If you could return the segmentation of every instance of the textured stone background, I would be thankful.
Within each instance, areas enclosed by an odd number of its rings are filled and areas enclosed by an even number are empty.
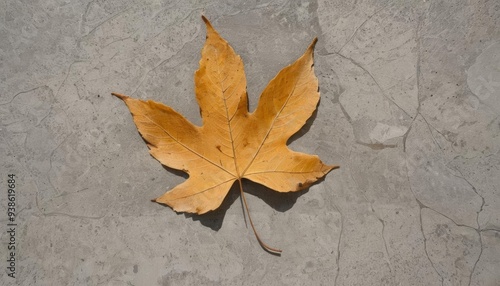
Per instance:
[[[263,1],[83,1],[55,0],[51,1],[1,1],[0,6],[0,136],[1,214],[0,279],[3,285],[143,285],[500,285],[500,3],[496,1]],[[168,208],[148,201],[183,181],[184,177],[163,168],[148,152],[123,102],[109,95],[113,91],[164,102],[199,124],[198,108],[194,98],[193,79],[206,33],[200,15],[205,14],[245,61],[251,109],[255,107],[260,91],[281,68],[298,58],[315,36],[319,36],[315,57],[322,98],[315,116],[290,145],[294,150],[318,154],[324,162],[342,165],[322,181],[301,194],[281,195],[252,183],[245,184],[253,217],[265,242],[285,250],[280,258],[263,251],[244,222],[238,191],[233,190],[220,210],[201,217],[177,214]],[[6,177],[9,172],[18,175],[18,243],[17,281],[7,277]]]

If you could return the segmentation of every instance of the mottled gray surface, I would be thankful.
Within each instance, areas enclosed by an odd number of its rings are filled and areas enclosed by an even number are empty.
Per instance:
[[[500,5],[498,1],[308,1],[179,1],[52,1],[1,1],[0,6],[0,140],[1,210],[0,285],[19,285],[500,285]],[[201,217],[177,214],[170,209],[149,201],[184,180],[180,174],[166,169],[150,156],[124,103],[109,95],[112,91],[167,103],[197,124],[201,124],[193,90],[193,79],[206,33],[200,15],[205,14],[245,61],[251,109],[268,81],[284,66],[298,58],[315,36],[319,36],[315,57],[322,98],[316,115],[290,145],[294,150],[318,154],[325,163],[342,165],[304,193],[283,196],[250,182],[245,184],[253,218],[265,242],[284,250],[281,258],[264,252],[244,222],[238,191],[233,189],[220,210]],[[7,276],[6,174],[17,174],[17,281]]]

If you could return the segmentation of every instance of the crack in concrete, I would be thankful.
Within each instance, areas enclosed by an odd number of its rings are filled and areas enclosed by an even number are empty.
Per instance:
[[[139,47],[142,47],[148,44],[148,43],[156,38],[166,30],[173,26],[177,25],[180,23],[181,23],[190,17],[195,12],[200,10],[204,10],[210,6],[212,5],[209,5],[204,7],[193,8],[190,13],[187,13],[186,16],[181,19],[177,21],[173,21],[168,25],[167,25],[160,31],[153,36],[142,43]]]
[[[364,67],[353,59],[349,57],[343,55],[339,53],[333,53],[343,58],[348,60],[356,66],[363,70],[365,73],[369,75],[380,91],[382,96],[387,100],[393,104],[400,110],[409,117],[411,118],[411,115],[405,110],[395,102],[395,101],[385,94],[385,92],[382,88],[378,82],[370,72]]]
[[[170,60],[174,57],[181,51],[183,50],[183,49],[187,44],[193,42],[197,37],[198,33],[199,32],[195,33],[193,37],[184,43],[179,49],[177,49],[179,50],[169,57],[163,60],[162,60],[152,68],[145,73],[144,74],[141,78],[140,82],[131,94],[131,95],[135,95],[135,94],[140,87],[141,87],[143,83],[146,79],[149,73],[154,71],[161,66],[166,62]]]
[[[407,131],[403,136],[403,152],[406,153],[406,144],[407,138],[417,117],[420,113],[421,105],[421,81],[420,83],[421,77],[421,42],[420,29],[422,21],[420,15],[417,22],[417,26],[415,30],[416,48],[417,52],[416,67],[415,75],[416,75],[417,100],[417,106],[415,114],[412,118],[412,121],[409,126]]]
[[[407,178],[410,191],[412,194],[419,207],[419,216],[420,230],[423,238],[424,250],[426,256],[432,267],[441,280],[441,285],[444,285],[444,279],[443,277],[437,269],[429,255],[427,248],[427,239],[423,228],[422,213],[422,209],[424,208],[428,208],[432,210],[432,209],[421,203],[419,199],[416,196],[416,195],[411,187],[411,184],[409,179],[409,175],[407,172]],[[408,173],[408,169],[407,167],[407,171]]]
[[[333,205],[340,215],[340,228],[339,239],[337,245],[337,254],[336,259],[337,269],[336,274],[334,280],[334,285],[338,285],[337,282],[338,278],[340,274],[340,268],[341,248],[341,244],[343,235],[344,227],[344,216],[338,207],[333,201],[332,203]]]
[[[50,106],[48,111],[46,115],[41,118],[34,126],[35,127],[39,127],[45,119],[49,117],[49,116],[52,112],[54,108],[54,104],[52,103]],[[54,101],[58,100],[54,97],[54,96],[53,90],[50,87],[46,86],[50,91],[50,94],[52,98],[54,98]]]
[[[28,93],[38,89],[41,88],[45,87],[45,85],[40,85],[42,86],[38,86],[31,89],[19,92],[13,96],[10,100],[6,102],[0,103],[0,106],[5,105],[13,103],[12,102],[18,95]]]
[[[48,213],[44,212],[40,206],[39,199],[39,190],[38,186],[35,181],[35,189],[36,187],[35,196],[35,204],[41,216],[45,217],[50,216],[63,216],[72,218],[77,219],[87,219],[98,220],[103,218],[107,215],[98,216],[96,217],[90,216],[85,216],[68,214],[63,212],[50,212]]]
[[[337,52],[338,53],[340,53],[345,46],[350,42],[361,28],[370,20],[377,14],[381,11],[386,9],[388,7],[383,7],[378,10],[374,12],[374,13],[367,17],[363,23],[358,26],[350,37],[344,44]]]
[[[458,169],[452,169],[458,172],[460,176],[453,174],[454,176],[462,179],[466,181],[471,187],[476,194],[482,199],[482,203],[479,210],[476,213],[476,218],[477,228],[467,225],[458,223],[448,216],[424,204],[419,200],[411,187],[411,183],[409,179],[408,168],[407,166],[407,177],[410,190],[414,198],[417,202],[419,206],[419,212],[421,231],[424,238],[424,246],[425,252],[431,264],[438,274],[442,279],[442,284],[444,283],[443,278],[436,269],[432,261],[428,255],[427,248],[427,240],[423,231],[422,216],[422,209],[426,208],[436,213],[452,222],[455,226],[468,228],[474,230],[478,234],[480,246],[480,252],[476,260],[469,276],[469,280],[468,285],[470,286],[472,281],[472,277],[475,271],[477,265],[481,258],[484,248],[482,240],[482,232],[484,231],[481,227],[479,221],[479,216],[482,211],[485,204],[485,198],[479,194],[476,189],[463,175]]]
[[[391,144],[375,143],[365,143],[358,140],[357,139],[356,143],[363,146],[371,148],[373,150],[381,150],[389,148],[395,148],[399,145],[395,144]]]
[[[371,210],[375,217],[378,219],[382,226],[381,235],[384,244],[386,260],[390,273],[393,273],[393,271],[390,260],[387,244],[384,233],[385,229],[385,222],[378,214],[375,210],[373,206],[372,202],[369,201],[364,192],[362,194],[364,199],[369,203],[370,207]],[[351,177],[354,181],[357,186],[359,186],[358,184],[351,175]]]
[[[148,20],[148,22],[155,20],[159,15],[170,10],[175,8],[175,4],[167,3],[171,5],[168,5],[166,6],[160,10],[159,10],[151,16]]]
[[[436,139],[432,131],[432,129],[436,130],[437,131],[431,124],[429,124],[425,117],[421,114],[419,114],[422,119],[423,119],[426,124],[433,141],[438,147],[442,154],[444,154],[444,150]]]
[[[68,78],[71,71],[72,66],[76,63],[79,63],[84,62],[86,61],[79,60],[75,60],[69,65],[68,70],[64,79],[57,90],[54,96],[57,97],[59,94],[59,92],[62,87],[65,83]]]
[[[481,232],[492,231],[496,232],[500,232],[500,229],[490,228],[484,228],[486,229],[481,229]]]
[[[390,257],[387,245],[387,242],[385,238],[385,221],[379,217],[378,218],[382,225],[381,236],[383,240],[386,254],[387,258],[387,261],[390,272],[393,273],[393,269],[392,269]],[[376,213],[375,214],[378,216]]]
[[[66,196],[73,195],[78,193],[93,190],[87,187],[84,188],[79,190],[78,190],[75,192],[68,192],[70,193],[64,192],[59,195],[52,198],[53,199]]]
[[[387,244],[384,233],[385,229],[385,222],[378,214],[375,210],[372,203],[369,201],[364,192],[362,194],[364,199],[369,203],[370,207],[371,210],[375,217],[378,219],[382,226],[381,235],[384,245],[387,265],[389,269],[390,273],[393,273],[393,270],[391,265],[389,253],[388,249]],[[356,185],[358,185],[359,186],[356,181],[355,180]]]
[[[482,235],[480,231],[478,231],[479,236],[480,248],[480,252],[476,261],[475,262],[473,267],[469,276],[469,279],[468,286],[470,286],[472,281],[472,277],[476,269],[477,265],[480,260],[484,249],[482,239]]]
[[[421,231],[424,238],[424,246],[425,252],[432,266],[441,278],[442,285],[444,283],[443,278],[436,269],[432,261],[428,255],[426,238],[423,231],[422,220],[422,208],[424,207],[429,209],[448,219],[457,226],[465,227],[473,229],[478,233],[480,246],[480,252],[476,260],[469,276],[469,280],[468,285],[470,286],[472,281],[472,277],[479,261],[480,261],[483,251],[482,232],[479,221],[479,216],[482,211],[485,204],[485,198],[479,194],[476,189],[463,175],[458,169],[453,169],[461,174],[459,176],[454,174],[454,176],[458,177],[466,181],[476,194],[483,200],[480,209],[476,213],[476,218],[477,228],[472,227],[467,225],[459,224],[449,217],[440,212],[429,207],[421,203],[413,191],[409,180],[408,167],[407,168],[407,174],[409,186],[412,194],[419,205],[419,212],[421,227]],[[407,131],[403,136],[403,152],[406,152],[406,144],[407,138],[417,117],[420,115],[426,124],[429,131],[434,142],[441,152],[444,154],[444,150],[436,139],[431,129],[433,129],[442,136],[447,141],[451,143],[442,132],[429,123],[425,117],[420,113],[421,103],[420,64],[420,39],[418,35],[421,20],[419,17],[419,23],[417,29],[417,65],[416,69],[417,85],[417,92],[418,104],[416,113]]]
[[[48,118],[51,113],[52,113],[53,109],[53,104],[51,104],[49,110],[46,115],[45,115],[37,122],[38,123],[33,126],[35,127],[39,127],[46,118]]]
[[[323,56],[336,55],[344,59],[348,60],[353,64],[365,72],[372,80],[376,85],[380,92],[383,97],[394,105],[405,114],[409,117],[413,118],[410,114],[395,102],[395,101],[385,94],[385,92],[378,82],[370,72],[364,67],[359,63],[353,59],[337,52],[328,52],[324,54],[319,54],[317,55]]]
[[[49,213],[43,213],[44,218],[45,217],[50,216],[63,216],[72,218],[77,219],[84,219],[99,220],[105,217],[105,215],[100,216],[96,217],[90,216],[74,215],[61,212],[51,212]]]
[[[253,7],[246,9],[240,9],[233,13],[229,13],[226,15],[231,16],[235,16],[235,15],[248,13],[252,11],[260,10],[264,8],[268,8],[269,6],[274,7],[280,7],[280,9],[274,9],[281,12],[286,8],[284,8],[287,2],[285,2],[282,4],[274,4],[273,1],[270,1],[270,2],[259,4],[258,4]]]
[[[351,118],[345,109],[340,101],[340,99],[339,97],[338,103],[340,107],[342,112],[346,119],[352,127],[352,120]]]
[[[124,10],[118,12],[113,15],[112,15],[100,23],[98,24],[86,34],[80,37],[77,41],[77,43],[80,43],[82,39],[86,38],[87,37],[94,32],[100,27],[106,23],[116,18],[134,8],[135,7],[131,7]],[[83,21],[82,24],[83,26]]]
[[[480,252],[475,262],[471,272],[469,276],[469,280],[468,285],[470,286],[472,281],[472,277],[476,269],[477,265],[481,258],[483,251],[484,248],[482,240],[482,233],[481,226],[479,220],[480,213],[482,212],[485,204],[485,199],[469,181],[468,181],[460,170],[456,168],[452,168],[460,174],[460,176],[454,174],[454,177],[455,176],[464,180],[472,189],[476,194],[476,195],[480,197],[482,201],[480,208],[476,213],[476,222],[478,227],[479,228],[475,229],[479,236],[480,248]]]
[[[393,273],[392,264],[391,266],[389,251],[388,252],[387,242],[385,238],[384,232],[385,230],[385,222],[378,214],[375,210],[372,202],[370,202],[366,196],[365,192],[361,190],[359,185],[357,181],[354,177],[351,171],[349,174],[351,178],[355,184],[358,190],[360,190],[364,199],[365,199],[370,206],[370,208],[375,217],[379,220],[382,226],[381,235],[384,245],[387,265],[391,274]],[[352,161],[350,156],[351,152],[350,150],[348,159],[349,163],[348,162],[349,166],[352,166]]]
[[[50,175],[50,173],[53,167],[52,160],[53,162],[52,158],[54,154],[60,147],[71,135],[68,135],[52,150],[48,157],[49,157],[49,168],[46,173],[45,176],[46,176],[49,183],[53,189],[57,192],[59,192],[52,182]]]
[[[481,230],[481,226],[479,222],[479,218],[480,214],[483,210],[483,208],[485,204],[485,198],[480,194],[479,193],[475,187],[468,181],[460,170],[456,168],[453,168],[451,169],[457,171],[460,175],[460,176],[453,174],[454,176],[462,179],[471,187],[475,194],[481,198],[482,202],[482,203],[479,210],[475,213],[477,214],[476,218],[476,222],[478,226],[478,227],[476,230],[480,231]]]
[[[111,45],[118,42],[124,41],[128,39],[132,38],[133,34],[130,34],[132,35],[122,38],[120,38],[116,40],[114,40],[107,44],[102,47],[102,49],[106,48]]]
[[[89,12],[90,8],[90,6],[97,0],[91,0],[87,5],[85,10],[80,20],[79,26],[80,34],[82,34],[84,33],[84,29],[83,24],[87,22],[87,16]]]

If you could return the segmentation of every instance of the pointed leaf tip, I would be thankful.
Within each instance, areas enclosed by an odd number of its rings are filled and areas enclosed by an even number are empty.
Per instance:
[[[319,38],[315,37],[309,47],[310,48],[314,49],[315,46],[318,40],[318,39]]]
[[[207,29],[207,30],[211,30],[213,31],[214,29],[211,24],[209,20],[203,15],[202,14],[202,19],[206,25]]]
[[[111,95],[115,96],[121,99],[121,100],[125,100],[130,97],[127,96],[122,94],[116,93],[112,92],[114,93],[111,93]]]
[[[308,47],[306,51],[304,52],[303,57],[312,58],[310,59],[314,60],[314,49],[316,44],[318,40],[318,39],[316,36],[312,41],[310,45]]]
[[[316,44],[318,40],[318,39],[319,38],[315,37],[309,46],[307,50],[307,52],[310,52],[312,54],[314,50]]]

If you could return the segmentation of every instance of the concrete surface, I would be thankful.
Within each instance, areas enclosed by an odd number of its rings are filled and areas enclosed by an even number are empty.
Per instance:
[[[0,284],[5,285],[500,285],[500,6],[498,1],[228,1],[1,1],[0,6],[0,129],[1,213]],[[295,60],[315,36],[319,36],[315,59],[322,97],[317,113],[291,144],[294,150],[318,154],[324,162],[342,166],[304,193],[283,196],[250,182],[245,184],[253,218],[264,241],[283,250],[281,258],[264,252],[244,222],[238,191],[233,190],[220,210],[201,217],[177,214],[168,208],[149,201],[184,180],[180,173],[163,168],[148,152],[124,104],[109,92],[119,92],[168,104],[199,125],[198,109],[193,92],[193,79],[206,33],[200,15],[205,14],[245,61],[251,109],[255,107],[260,91],[281,68]],[[16,280],[8,276],[7,174],[16,174]]]

